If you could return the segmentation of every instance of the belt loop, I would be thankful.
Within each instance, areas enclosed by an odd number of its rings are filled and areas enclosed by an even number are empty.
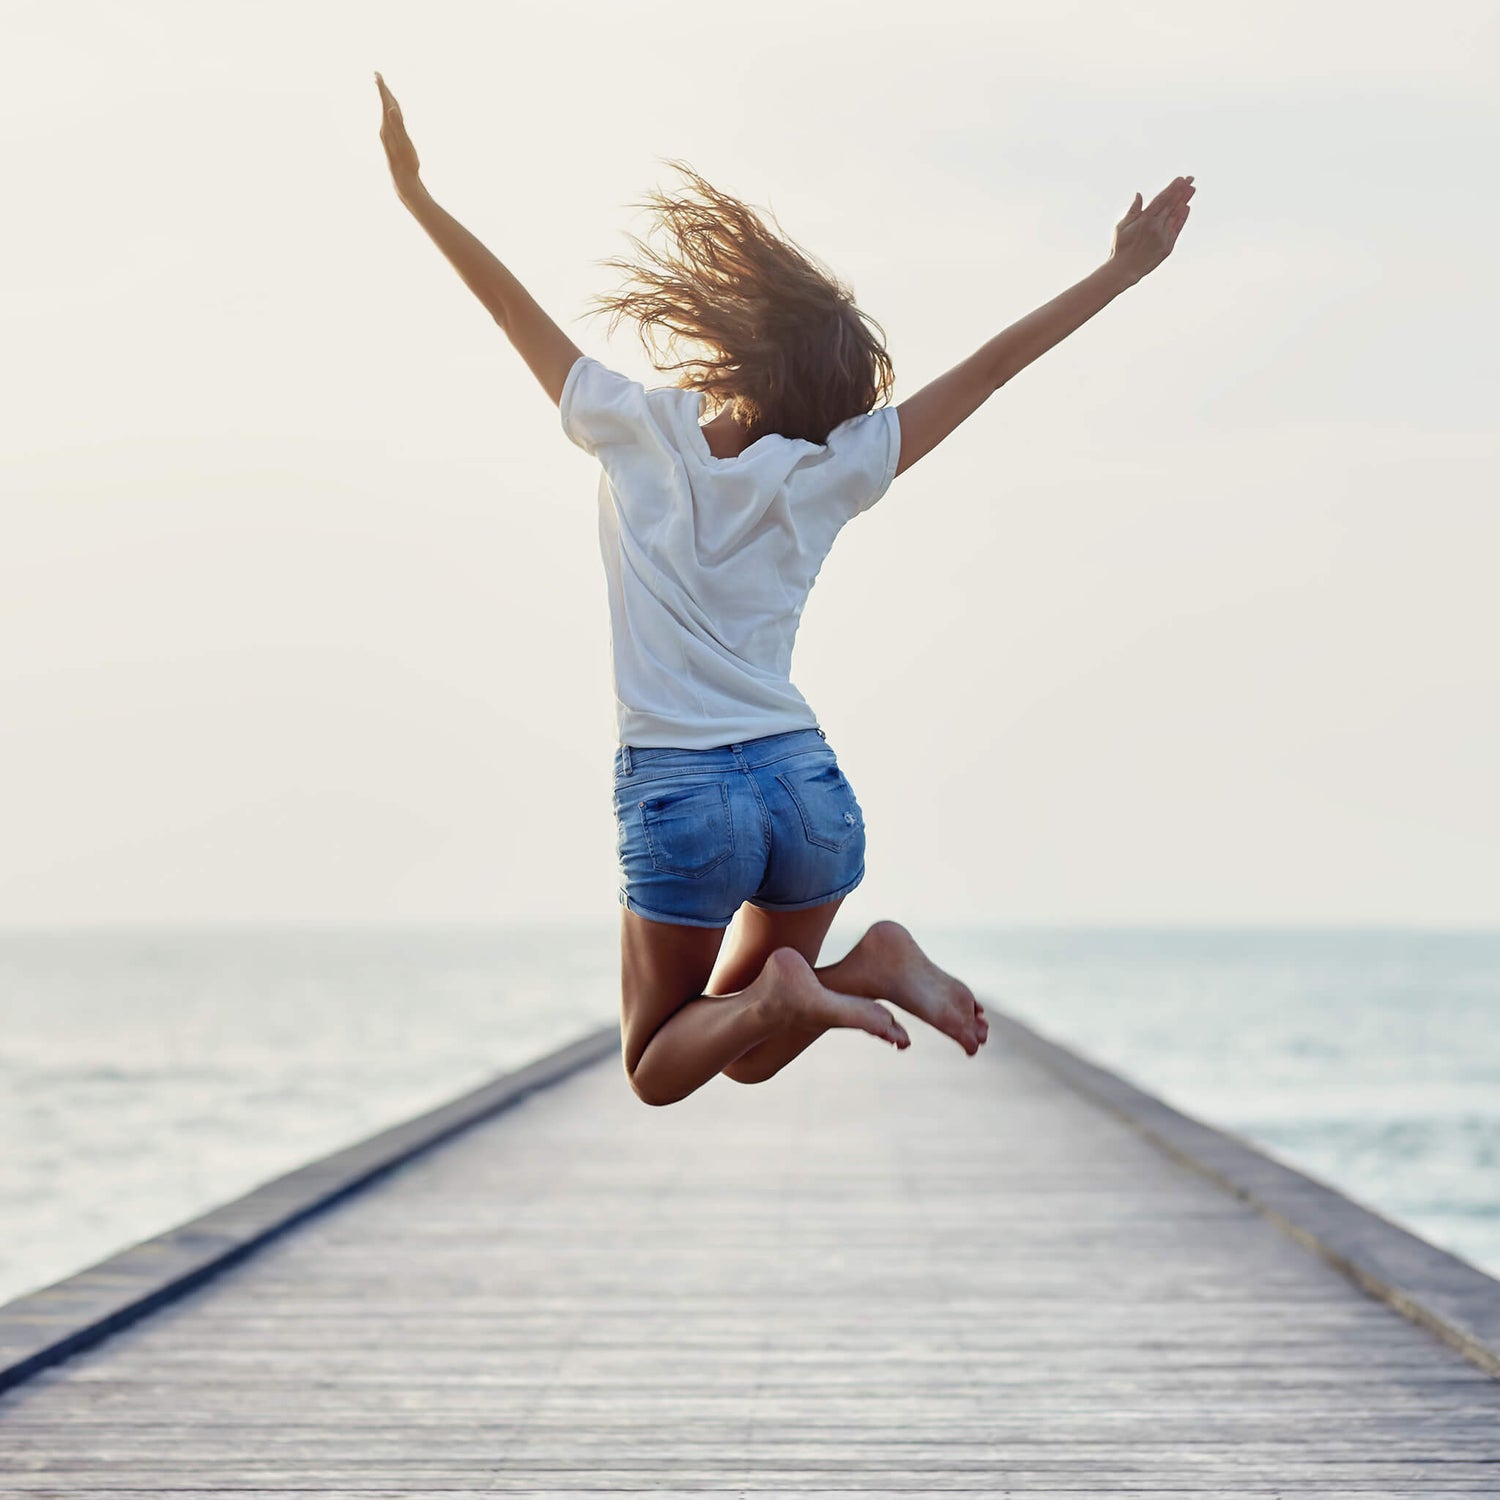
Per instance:
[[[621,749],[622,753],[622,757],[623,773],[627,776],[631,775],[633,767],[632,763],[631,748],[627,745],[622,745]]]
[[[817,727],[816,731],[820,738],[824,739],[826,742],[826,735],[821,727]]]

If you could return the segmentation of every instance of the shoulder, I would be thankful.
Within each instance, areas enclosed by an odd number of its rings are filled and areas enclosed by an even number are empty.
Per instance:
[[[592,453],[606,443],[620,439],[647,410],[644,387],[588,355],[580,355],[568,371],[559,400],[559,417],[565,435],[576,445]]]
[[[684,420],[696,420],[697,394],[677,387],[648,387],[587,355],[581,355],[569,370],[559,400],[559,417],[566,437],[590,454],[612,444],[629,443],[647,436],[657,441],[674,434]]]
[[[831,430],[826,446],[835,451],[848,452],[869,448],[878,449],[899,437],[899,419],[895,405],[888,405],[851,417]]]
[[[822,460],[810,466],[819,476],[830,503],[852,515],[870,508],[883,496],[893,480],[899,459],[901,427],[895,406],[886,406],[854,416],[832,429],[822,451]]]

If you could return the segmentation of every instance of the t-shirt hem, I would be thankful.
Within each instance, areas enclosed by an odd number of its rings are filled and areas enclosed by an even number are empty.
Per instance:
[[[617,720],[617,743],[636,749],[672,748],[685,749],[712,749],[803,729],[819,728],[817,718],[810,713],[803,715],[790,715],[711,723],[665,724],[659,720],[620,716]]]
[[[881,409],[886,416],[888,454],[880,481],[872,497],[862,509],[869,509],[884,496],[893,481],[899,462],[901,437],[899,416],[895,406],[889,406]]]
[[[571,406],[581,372],[592,356],[580,353],[570,368],[559,398],[559,421],[565,436],[578,447],[587,447],[576,434],[571,422]]]

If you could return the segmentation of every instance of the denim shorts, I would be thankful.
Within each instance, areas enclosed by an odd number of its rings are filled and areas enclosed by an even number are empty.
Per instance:
[[[772,911],[793,911],[833,901],[851,892],[864,877],[865,833],[862,811],[821,729],[803,729],[709,749],[616,747],[614,770],[614,802],[621,881],[619,899],[630,911],[657,922],[724,928],[744,901]]]

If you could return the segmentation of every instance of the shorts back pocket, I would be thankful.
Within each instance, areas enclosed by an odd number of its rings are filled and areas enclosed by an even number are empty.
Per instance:
[[[644,831],[653,866],[658,872],[693,878],[700,877],[730,857],[733,850],[733,832],[727,788],[721,780],[676,785],[646,797],[639,803]]]
[[[835,851],[843,850],[863,829],[862,814],[852,788],[834,759],[820,759],[806,769],[779,773],[777,778],[798,809],[806,837],[810,843]]]

